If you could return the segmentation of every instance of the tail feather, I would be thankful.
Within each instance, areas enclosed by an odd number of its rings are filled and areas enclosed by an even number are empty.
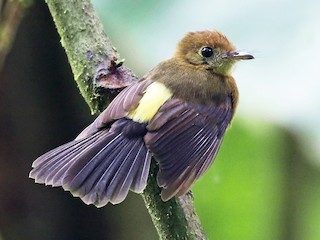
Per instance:
[[[140,152],[140,154],[139,158],[144,158],[144,160],[142,161],[140,161],[138,168],[137,166],[138,171],[134,178],[132,183],[130,189],[135,192],[140,193],[143,191],[146,185],[147,180],[150,167],[151,159],[151,154],[146,148],[142,148]]]
[[[66,171],[71,168],[74,163],[76,163],[78,157],[84,155],[84,152],[86,152],[90,150],[90,148],[94,142],[93,139],[92,141],[86,142],[69,153],[60,158],[58,157],[54,158],[55,163],[48,170],[49,173],[46,178],[45,181],[47,185],[60,186],[66,181]]]
[[[79,165],[79,158],[83,160],[90,159],[90,156],[88,156],[91,152],[91,156],[97,149],[98,143],[103,140],[103,135],[100,133],[92,136],[88,139],[84,139],[79,141],[75,144],[72,142],[65,144],[68,148],[64,148],[62,152],[59,152],[60,148],[59,146],[53,153],[57,154],[54,157],[51,153],[48,159],[47,154],[44,155],[39,158],[43,163],[38,165],[29,175],[35,179],[37,183],[44,183],[47,185],[58,186],[62,186],[67,180],[67,176],[68,171],[74,164]],[[32,176],[33,172],[38,174],[36,176]]]
[[[141,162],[145,160],[144,157],[137,155],[141,148],[145,148],[145,155],[147,151],[142,140],[143,139],[131,139],[131,141],[121,144],[122,150],[115,155],[113,151],[109,156],[106,156],[107,159],[111,158],[114,159],[121,159],[121,161],[110,161],[108,167],[104,166],[103,169],[106,169],[103,174],[95,175],[100,177],[98,178],[94,178],[94,183],[88,186],[87,181],[84,182],[80,189],[76,190],[76,194],[82,196],[84,201],[88,204],[94,204],[99,207],[104,206],[108,202],[115,204],[119,203],[123,201],[127,195],[132,183],[133,178],[137,176],[138,169]],[[86,193],[78,191],[85,187],[87,191]],[[148,171],[143,173],[147,175],[140,178],[147,179]],[[146,185],[146,180],[143,184],[144,189]]]
[[[86,196],[85,198],[88,204],[95,203],[93,202],[99,201],[99,196],[101,201],[103,197],[105,197],[104,193],[106,188],[108,188],[111,179],[114,175],[117,170],[121,165],[124,161],[123,155],[125,155],[130,149],[129,141],[127,145],[124,145],[124,140],[122,136],[118,135],[117,141],[114,141],[115,146],[111,145],[107,145],[109,148],[104,148],[95,156],[90,160],[87,164],[70,182],[71,183],[65,185],[64,189],[72,192],[74,196]],[[94,194],[99,193],[97,196]],[[111,147],[115,148],[109,149]]]
[[[48,164],[50,160],[53,160],[57,158],[61,158],[66,155],[69,154],[77,148],[77,146],[80,147],[85,145],[83,144],[90,141],[94,141],[97,135],[101,135],[101,132],[99,132],[95,135],[93,135],[87,138],[86,138],[79,140],[69,142],[54,149],[46,153],[35,160],[32,165],[33,168],[42,167],[44,166],[42,165]]]
[[[148,156],[147,153],[148,152],[144,146],[144,142],[141,140],[136,142],[134,147],[132,149],[131,153],[127,157],[129,162],[130,157],[133,163],[129,164],[122,164],[123,166],[118,171],[113,178],[107,190],[107,196],[110,196],[110,201],[113,203],[117,203],[122,202],[130,188],[134,190],[132,191],[140,190],[141,193],[141,188],[145,188],[147,182],[148,172],[143,169],[145,162],[150,166],[150,158],[139,162],[139,159],[144,159],[144,156]],[[135,189],[135,184],[138,184],[140,188]],[[142,170],[140,173],[138,172],[142,166]],[[135,178],[138,178],[136,183],[134,182]],[[133,159],[130,155],[135,156]],[[115,189],[111,192],[110,189]]]
[[[132,144],[134,146],[130,146],[130,150],[127,154],[121,165],[117,170],[111,180],[107,189],[106,190],[106,196],[110,198],[111,202],[115,203],[118,201],[117,200],[121,202],[122,201],[129,190],[136,169],[135,166],[137,160],[136,155],[137,154],[139,150],[138,146],[136,146],[140,143],[137,141]],[[134,154],[134,157],[130,156]]]
[[[35,179],[37,183],[44,183],[47,185],[53,185],[50,179],[56,175],[58,170],[65,170],[72,163],[72,159],[83,149],[90,146],[95,141],[94,136],[89,137],[91,138],[84,139],[80,141],[73,141],[65,144],[57,148],[52,150],[36,159],[32,165],[33,169],[28,176]]]
[[[105,138],[102,144],[106,145],[101,147],[101,144],[95,145],[96,148],[101,148],[92,156],[88,156],[85,154],[81,155],[76,159],[76,163],[68,170],[67,175],[64,179],[64,189],[70,191],[80,191],[81,186],[85,183],[87,187],[93,186],[98,180],[110,167],[110,165],[118,163],[115,160],[121,151],[118,150],[122,148],[123,139],[119,139],[121,135],[116,136],[111,136],[112,141],[109,141],[110,136]],[[112,153],[109,149],[111,142],[113,145]],[[86,190],[85,192],[80,194],[86,194]]]
[[[99,207],[105,206],[108,202],[115,204],[122,202],[127,195],[129,190],[136,192],[142,192],[146,185],[150,166],[151,154],[146,147],[142,137],[128,138],[120,131],[115,131],[106,129],[86,138],[81,139],[70,142],[47,153],[38,158],[33,164],[33,169],[30,173],[30,177],[35,179],[36,182],[54,186],[62,186],[66,191],[70,191],[74,196],[78,196],[87,204],[93,204]]]

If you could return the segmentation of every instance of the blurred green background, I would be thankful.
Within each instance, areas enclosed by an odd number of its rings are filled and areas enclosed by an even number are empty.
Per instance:
[[[206,175],[197,182],[193,189],[195,205],[209,239],[233,239],[316,240],[320,239],[320,149],[320,131],[317,127],[320,115],[319,75],[320,69],[316,60],[320,49],[319,13],[320,3],[314,0],[300,1],[212,1],[208,0],[142,1],[110,1],[94,0],[93,3],[110,37],[129,67],[141,76],[160,61],[171,56],[177,42],[186,32],[213,28],[223,31],[240,50],[246,50],[256,56],[255,61],[239,63],[234,72],[240,91],[240,103],[237,115],[225,138],[217,159]],[[34,184],[28,177],[31,164],[36,157],[54,147],[72,139],[93,119],[74,82],[68,63],[49,13],[43,1],[35,1],[20,25],[12,48],[0,73],[0,240],[66,239],[70,240],[95,239],[157,239],[156,233],[140,196],[132,193],[121,205],[109,205],[101,209],[86,205],[62,190]]]

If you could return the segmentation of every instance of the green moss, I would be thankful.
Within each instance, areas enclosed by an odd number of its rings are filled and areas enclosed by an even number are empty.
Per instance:
[[[150,172],[151,172],[148,180],[148,184],[143,194],[142,195],[145,202],[148,210],[152,218],[154,224],[159,233],[160,238],[164,240],[197,239],[201,236],[202,232],[197,232],[197,228],[193,228],[189,226],[186,217],[186,215],[181,207],[181,205],[176,197],[166,202],[163,202],[160,197],[160,193],[161,191],[157,185],[156,180],[156,173],[158,172],[158,168],[156,164],[152,164]]]
[[[110,59],[119,58],[119,56],[113,48],[111,42],[104,32],[101,22],[95,14],[91,5],[88,1],[82,0],[62,1],[46,0],[56,26],[61,38],[61,43],[65,50],[68,57],[71,68],[82,95],[89,106],[93,114],[100,112],[105,107],[108,102],[105,97],[96,92],[96,87],[93,82],[93,77],[97,70],[98,65]]]

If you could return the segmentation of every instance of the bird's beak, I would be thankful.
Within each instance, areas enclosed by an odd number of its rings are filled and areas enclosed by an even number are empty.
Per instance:
[[[237,52],[232,52],[226,53],[222,55],[222,58],[228,59],[239,60],[245,60],[254,59],[254,56],[248,53],[244,52],[240,52],[236,51]]]

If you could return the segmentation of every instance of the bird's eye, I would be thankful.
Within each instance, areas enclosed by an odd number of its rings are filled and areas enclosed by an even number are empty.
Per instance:
[[[203,47],[200,51],[200,52],[202,56],[207,58],[212,56],[213,54],[213,49],[210,47]]]

